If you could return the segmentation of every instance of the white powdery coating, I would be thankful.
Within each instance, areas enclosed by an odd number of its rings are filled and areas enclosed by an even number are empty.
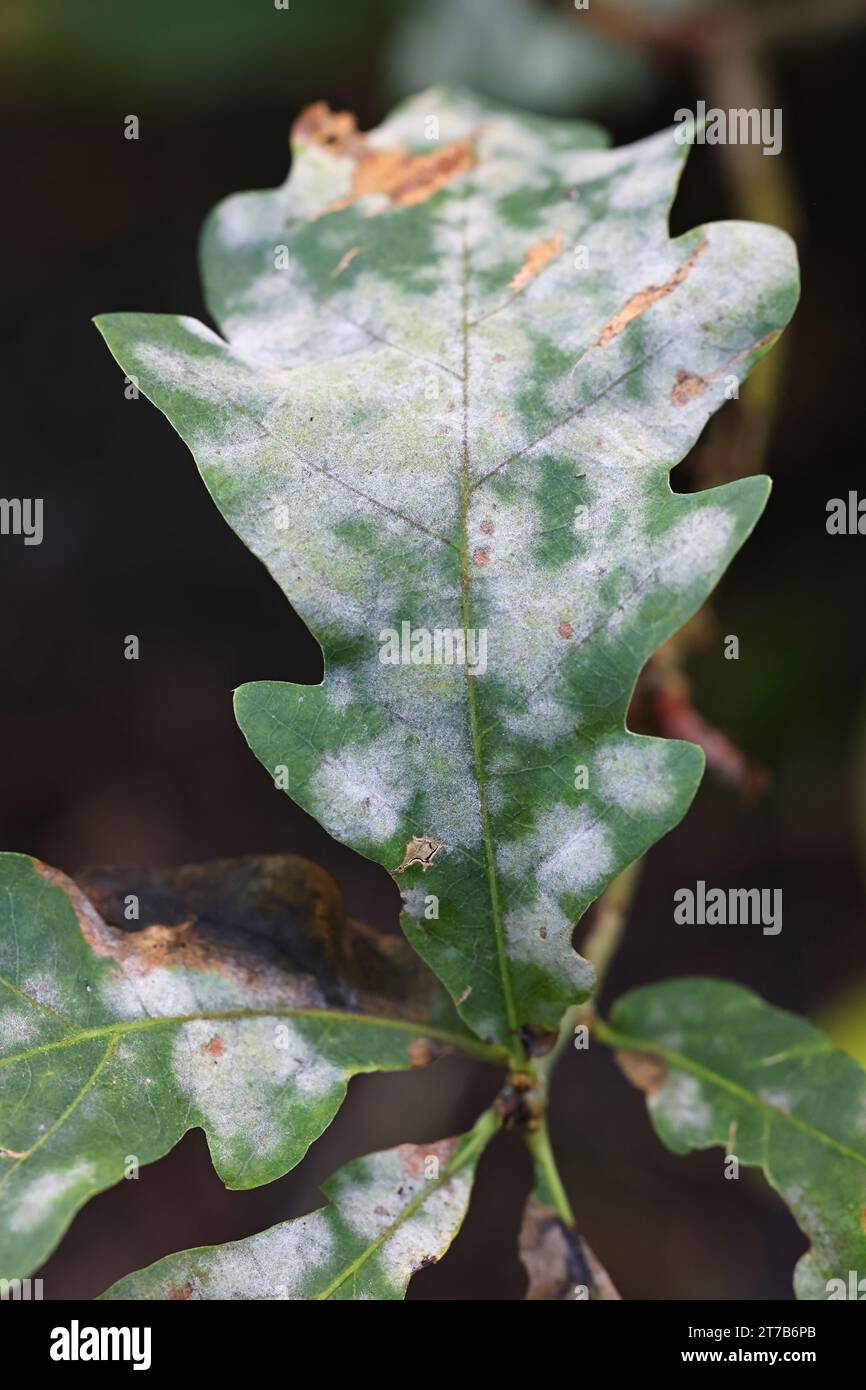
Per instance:
[[[66,1002],[66,998],[58,980],[50,976],[40,975],[29,977],[21,981],[20,987],[23,994],[31,998],[38,1004],[56,1011],[60,1011]]]
[[[697,1078],[683,1073],[674,1073],[660,1091],[649,1097],[648,1104],[651,1111],[659,1116],[674,1132],[683,1136],[693,1143],[703,1138],[709,1138],[712,1132],[713,1115],[711,1106],[703,1100],[701,1086]]]
[[[504,921],[509,957],[516,962],[538,965],[551,973],[564,987],[583,991],[591,989],[594,978],[593,967],[575,951],[571,943],[574,925],[551,896],[543,893],[533,905],[513,909],[506,913]]]
[[[310,789],[317,817],[335,837],[344,840],[362,839],[374,844],[384,844],[396,833],[412,793],[405,761],[402,755],[402,739],[384,736],[367,746],[356,745],[326,756],[310,781]]]
[[[0,1016],[0,1054],[27,1044],[36,1039],[38,1030],[32,1013],[21,1009],[7,1009]]]
[[[272,237],[275,246],[285,242],[284,208],[280,190],[276,193],[248,193],[236,195],[225,200],[215,210],[216,233],[219,240],[226,247],[232,250],[261,243]]]
[[[366,745],[354,745],[326,755],[308,783],[316,817],[337,839],[383,845],[399,830],[416,790],[422,790],[424,824],[407,828],[407,834],[427,834],[449,846],[477,847],[483,837],[478,789],[470,774],[471,763],[465,732],[447,724],[444,729],[419,729],[424,741],[410,743],[405,723]],[[463,776],[455,775],[458,768],[463,768]]]
[[[661,583],[681,588],[704,576],[721,565],[730,542],[735,522],[733,515],[724,508],[708,505],[695,511],[658,538],[658,572]]]
[[[409,1173],[401,1150],[397,1148],[373,1155],[362,1161],[360,1169],[362,1176],[356,1180],[345,1177],[337,1181],[332,1191],[332,1200],[339,1211],[341,1218],[352,1231],[366,1240],[375,1240],[396,1220],[400,1213],[426,1185],[423,1172]]]
[[[758,1091],[758,1098],[772,1108],[779,1111],[784,1114],[791,1114],[792,1106],[792,1101],[790,1095],[785,1092],[764,1089]]]
[[[148,1017],[178,1018],[235,1007],[241,1002],[241,992],[237,985],[215,972],[190,972],[179,967],[160,967],[135,973],[107,975],[101,982],[100,990],[107,1007],[115,1017],[126,1020]]]
[[[457,1174],[430,1194],[421,1207],[384,1242],[378,1253],[378,1258],[386,1279],[395,1290],[401,1290],[409,1277],[423,1262],[440,1257],[449,1246],[464,1216],[469,1201],[471,1186],[469,1179],[462,1174]]]
[[[411,920],[416,921],[422,919],[424,915],[426,895],[423,887],[415,887],[401,891],[402,910]]]
[[[17,1197],[9,1222],[10,1229],[14,1232],[26,1231],[43,1224],[51,1216],[55,1204],[72,1189],[87,1182],[93,1176],[93,1165],[88,1162],[82,1162],[62,1171],[46,1173],[32,1181]]]
[[[184,1264],[170,1262],[158,1272],[163,1279],[191,1285],[190,1300],[250,1300],[303,1299],[310,1276],[330,1258],[334,1252],[335,1240],[326,1209],[275,1227],[249,1239],[214,1248],[201,1262],[207,1276],[203,1281]]]
[[[544,673],[554,674],[584,641],[606,630],[615,631],[639,600],[659,565],[645,527],[647,478],[642,470],[623,471],[620,455],[614,464],[582,458],[591,497],[575,531],[581,552],[552,571],[539,564],[538,553],[548,524],[531,498],[523,495],[496,504],[495,531],[489,542],[490,560],[475,578],[485,602],[490,636],[489,668],[492,675],[508,682],[517,693],[529,696],[527,711],[535,710],[533,691],[539,687]],[[513,480],[534,487],[540,481],[532,450],[512,471]],[[469,533],[477,535],[490,503],[482,488],[476,492]],[[601,585],[621,570],[621,593],[618,602],[599,597]],[[575,520],[574,511],[562,514],[561,525],[570,528]],[[554,709],[554,728],[563,728],[566,718]],[[571,638],[563,638],[561,624],[570,626]],[[571,438],[559,442],[572,453]],[[590,447],[594,456],[598,448],[593,438]]]
[[[351,677],[347,671],[340,670],[327,675],[325,682],[325,691],[329,704],[335,708],[341,710],[351,703],[355,697]]]
[[[669,751],[664,742],[639,739],[628,735],[619,737],[601,748],[594,758],[593,770],[603,797],[627,812],[659,813],[669,806],[673,798],[673,789],[669,781]]]
[[[173,1070],[178,1084],[202,1114],[211,1131],[223,1139],[243,1138],[257,1154],[276,1152],[285,1141],[283,1117],[275,1112],[275,1095],[289,1084],[299,1096],[310,1100],[322,1097],[345,1079],[343,1071],[318,1054],[313,1044],[284,1019],[279,1022],[286,1031],[286,1046],[276,1046],[272,1018],[214,1022],[199,1020],[183,1024],[173,1047]],[[222,1048],[215,1056],[214,1040],[218,1037]]]
[[[464,1215],[472,1183],[467,1175],[458,1172],[438,1187],[433,1180],[429,1181],[429,1191],[416,1211],[389,1236],[378,1252],[378,1260],[385,1277],[395,1290],[402,1288],[411,1273],[428,1257],[438,1258],[450,1242]],[[372,1156],[363,1165],[364,1178],[359,1181],[342,1181],[334,1191],[333,1200],[341,1218],[354,1233],[366,1240],[375,1240],[397,1220],[401,1212],[428,1187],[426,1177],[408,1168],[402,1147]]]
[[[204,341],[222,348],[226,347],[224,340],[212,329],[198,320],[189,316],[183,315],[177,317],[177,323],[192,335]]]
[[[549,747],[570,734],[574,734],[580,719],[577,710],[549,694],[541,694],[529,700],[525,708],[515,712],[508,712],[504,719],[505,726],[511,733],[531,739],[542,746]]]
[[[557,896],[564,892],[580,895],[595,885],[614,867],[614,857],[605,827],[586,809],[564,808],[546,813],[539,820],[535,833],[542,847],[559,841],[556,848],[541,859],[536,875],[540,888]]]
[[[228,425],[221,416],[218,425],[236,430],[243,425],[248,433],[254,431],[263,446],[269,444],[268,411],[273,403],[274,385],[262,374],[257,374],[215,334],[208,337],[209,330],[199,323],[195,336],[213,343],[223,349],[222,353],[201,357],[173,344],[140,341],[130,346],[129,352],[145,374],[153,374],[162,385],[225,411],[234,411],[235,415]]]
[[[581,895],[599,883],[614,866],[614,856],[606,829],[587,808],[574,808],[562,805],[541,815],[530,835],[502,844],[497,856],[500,867],[507,876],[521,882],[533,871],[540,890],[557,898],[564,892]]]
[[[187,434],[187,443],[197,461],[205,467],[227,470],[252,463],[262,455],[264,442],[260,428],[246,416],[238,414],[211,420],[207,429],[189,430]],[[266,515],[268,506],[262,506],[262,517]],[[271,515],[269,522],[273,526],[276,519]]]

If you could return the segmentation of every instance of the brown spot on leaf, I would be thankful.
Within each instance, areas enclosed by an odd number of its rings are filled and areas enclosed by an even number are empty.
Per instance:
[[[444,847],[444,842],[429,836],[413,836],[407,843],[403,860],[392,872],[396,873],[401,872],[413,865],[420,865],[423,871],[433,866],[437,855]]]
[[[667,1066],[664,1060],[651,1054],[637,1051],[620,1051],[615,1054],[616,1061],[623,1073],[630,1082],[648,1095],[653,1095],[662,1089],[667,1079]]]
[[[316,144],[335,153],[342,153],[353,139],[358,139],[356,117],[348,111],[333,112],[325,101],[311,104],[302,110],[292,126],[291,137],[292,144]]]
[[[480,528],[483,533],[487,535],[491,535],[494,534],[495,528],[494,522],[489,519],[483,519],[480,524]]]
[[[421,1067],[427,1065],[435,1059],[442,1051],[441,1047],[427,1038],[420,1037],[412,1040],[409,1044],[407,1050],[410,1061],[411,1067]]]
[[[594,346],[605,347],[625,330],[629,324],[671,293],[686,280],[697,260],[707,247],[708,243],[706,237],[702,239],[695,248],[663,284],[648,286],[634,294],[613,316],[602,328]]]
[[[427,1159],[435,1157],[441,1170],[456,1151],[458,1141],[455,1137],[422,1145],[404,1144],[397,1147],[401,1164],[408,1177],[418,1177],[426,1174]]]
[[[558,631],[560,636],[565,639],[570,639],[573,635],[574,630],[571,624],[568,621],[564,620],[559,624]]]
[[[226,1045],[223,1039],[217,1034],[206,1044],[204,1044],[202,1050],[207,1054],[217,1060],[224,1055],[226,1051]]]
[[[681,370],[677,372],[675,384],[670,393],[670,399],[672,404],[679,407],[686,405],[689,401],[702,394],[707,389],[708,381],[701,376]]]
[[[561,231],[557,231],[551,238],[534,243],[526,252],[521,267],[509,283],[508,289],[519,291],[523,289],[540,274],[543,269],[560,253],[564,245],[564,238]]]
[[[489,564],[490,558],[490,552],[489,547],[477,547],[473,552],[473,562],[478,567],[485,567]]]
[[[492,361],[496,363],[500,363],[506,361],[506,355],[500,352],[494,354]]]
[[[341,258],[334,270],[331,273],[331,278],[337,278],[358,255],[362,254],[366,248],[357,246],[347,251]]]
[[[191,1297],[193,1290],[192,1283],[188,1282],[182,1285],[166,1284],[166,1298],[169,1300],[187,1300]]]
[[[332,112],[325,102],[317,102],[303,111],[293,126],[291,139],[297,145],[312,144],[353,162],[350,191],[347,195],[331,204],[318,215],[338,211],[371,194],[385,194],[392,205],[411,206],[424,202],[473,166],[475,160],[474,145],[470,139],[462,139],[428,153],[414,154],[402,146],[376,147],[358,130],[355,116],[348,112]]]
[[[683,407],[706,390],[708,386],[730,372],[732,368],[754,354],[772,345],[780,335],[781,330],[773,330],[761,339],[729,358],[722,366],[705,377],[683,370],[677,372],[675,382],[670,394],[670,401],[674,406]]]

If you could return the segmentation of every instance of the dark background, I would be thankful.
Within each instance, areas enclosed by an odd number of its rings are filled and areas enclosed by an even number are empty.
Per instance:
[[[231,689],[253,679],[319,680],[319,648],[211,505],[183,443],[146,399],[126,401],[121,376],[89,320],[97,312],[127,309],[205,315],[196,272],[196,234],[209,207],[232,190],[272,186],[286,177],[288,127],[301,106],[320,97],[357,111],[362,128],[379,122],[399,92],[388,43],[411,4],[293,0],[287,13],[265,0],[34,0],[5,4],[0,21],[0,82],[5,195],[1,495],[45,498],[45,541],[38,548],[0,537],[1,846],[34,854],[71,873],[85,863],[173,864],[252,852],[297,851],[333,872],[354,915],[394,928],[399,898],[386,874],[334,842],[279,792],[246,748],[232,717]],[[761,60],[784,116],[784,171],[794,195],[804,283],[765,465],[776,481],[766,515],[713,600],[715,633],[740,635],[740,662],[723,661],[719,634],[689,664],[698,708],[773,775],[771,789],[750,805],[709,775],[686,821],[649,855],[628,933],[604,994],[670,976],[705,972],[735,979],[820,1022],[866,1062],[866,969],[862,890],[864,537],[826,535],[826,500],[863,485],[863,226],[853,207],[862,177],[864,21],[856,16],[838,36],[776,47]],[[667,1153],[652,1135],[642,1102],[601,1049],[565,1057],[555,1085],[552,1131],[579,1224],[626,1298],[785,1298],[804,1240],[778,1200],[754,1172],[726,1183],[719,1150],[681,1159]],[[342,1114],[298,1169],[267,1189],[229,1194],[211,1170],[202,1134],[191,1133],[170,1156],[90,1203],[43,1272],[47,1298],[92,1297],[120,1275],[179,1248],[240,1237],[320,1203],[316,1184],[349,1156],[406,1140],[434,1139],[469,1126],[499,1081],[485,1066],[450,1058],[421,1073],[356,1079]],[[529,1168],[518,1140],[504,1135],[482,1162],[471,1213],[447,1260],[413,1280],[410,1298],[521,1298],[523,1283],[513,1244]],[[712,95],[690,55],[667,51],[655,63],[655,91],[643,100],[613,88],[586,107],[577,76],[572,96],[541,106],[600,119],[621,143],[670,123],[675,109]],[[753,928],[673,926],[672,891],[700,877],[713,884],[783,888],[784,930],[774,939]],[[740,213],[718,149],[693,151],[672,228]],[[675,475],[676,487],[704,485],[690,462]],[[123,638],[139,635],[141,660],[123,660]],[[123,139],[126,114],[140,116],[140,140]],[[508,97],[508,63],[495,96]]]

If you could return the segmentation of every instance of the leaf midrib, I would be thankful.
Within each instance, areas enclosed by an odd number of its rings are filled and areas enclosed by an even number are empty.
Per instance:
[[[601,1041],[614,1048],[642,1052],[661,1058],[674,1068],[682,1070],[734,1096],[775,1121],[785,1123],[814,1140],[866,1169],[866,1156],[813,1126],[792,1112],[786,1112],[761,1099],[756,1093],[676,1051],[667,1049],[651,1040],[632,1037],[597,1019],[592,1029]]]
[[[448,1182],[484,1148],[498,1126],[498,1121],[494,1110],[488,1110],[479,1120],[472,1135],[461,1149],[446,1165],[435,1180],[429,1181],[388,1226],[315,1297],[318,1302],[328,1299],[382,1247],[396,1230],[414,1215],[417,1210],[440,1188]]]
[[[504,1048],[440,1028],[413,1021],[384,1016],[366,1015],[337,1010],[275,1008],[270,1009],[209,1011],[179,1016],[154,1017],[118,1022],[79,1030],[72,1036],[64,1037],[0,1058],[0,1068],[58,1050],[103,1038],[116,1038],[127,1034],[148,1031],[164,1027],[180,1027],[187,1023],[202,1021],[215,1022],[277,1018],[308,1018],[403,1032],[409,1035],[438,1041],[486,1061],[501,1064],[508,1060],[508,1053]]]
[[[519,1035],[517,1014],[505,937],[497,874],[495,847],[491,828],[475,678],[467,662],[464,673],[467,691],[470,735],[479,798],[488,885],[504,1011],[509,1035],[509,1049],[516,1065],[524,1064],[525,1058]],[[462,251],[462,304],[463,378],[462,395],[463,407],[461,484],[460,491],[460,555],[462,615],[465,634],[473,626],[471,614],[471,575],[469,549],[469,510],[472,492],[469,423],[470,398],[469,303],[470,260],[468,238],[468,223],[464,221]]]

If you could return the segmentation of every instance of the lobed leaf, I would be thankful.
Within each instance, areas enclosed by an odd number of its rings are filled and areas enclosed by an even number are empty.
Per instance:
[[[264,1300],[285,1299],[390,1300],[402,1298],[414,1271],[441,1258],[460,1228],[467,1207],[478,1158],[498,1125],[493,1112],[486,1112],[467,1136],[425,1145],[406,1144],[352,1161],[322,1187],[329,1204],[310,1214],[280,1224],[258,1235],[220,1246],[204,1247],[171,1255],[113,1285],[102,1297],[109,1300]]]
[[[652,1123],[665,1145],[677,1154],[721,1144],[742,1164],[758,1166],[785,1201],[813,1246],[797,1265],[794,1288],[801,1299],[826,1299],[832,1292],[831,1280],[842,1280],[847,1290],[850,1271],[866,1271],[866,1072],[846,1054],[836,1051],[813,1025],[773,1007],[740,985],[705,979],[683,979],[636,989],[619,1000],[612,1011],[610,1027],[598,1025],[599,1036],[618,1048],[626,1075],[645,1091]]]
[[[345,919],[339,894],[326,874],[292,855],[255,858],[163,872],[132,870],[93,871],[82,879],[93,900],[62,874],[25,856],[7,853],[0,856],[0,1277],[25,1276],[49,1253],[82,1203],[123,1176],[131,1160],[143,1165],[163,1155],[192,1127],[204,1128],[216,1169],[229,1187],[247,1188],[273,1180],[296,1164],[338,1110],[352,1074],[422,1064],[448,1043],[484,1055],[485,1049],[464,1029],[442,989],[400,938],[385,938]],[[130,894],[141,902],[140,930],[125,931],[108,924],[100,912],[120,922]]]
[[[248,742],[280,786],[335,837],[392,872],[404,890],[403,929],[479,1035],[516,1050],[522,1024],[556,1027],[565,1006],[588,995],[593,972],[571,947],[573,924],[613,878],[683,817],[700,779],[704,757],[692,744],[633,736],[624,727],[630,696],[644,661],[703,602],[762,511],[770,484],[755,477],[691,496],[672,493],[667,475],[791,316],[798,291],[793,244],[776,230],[738,222],[709,224],[670,240],[666,220],[686,152],[669,131],[612,152],[596,127],[510,113],[465,96],[434,89],[402,105],[377,131],[361,136],[351,116],[314,105],[295,123],[293,173],[280,189],[228,198],[208,221],[201,250],[207,300],[224,336],[188,317],[113,313],[97,320],[113,354],[184,437],[222,514],[271,573],[322,645],[325,681],[314,687],[259,681],[236,692],[236,714]],[[448,641],[482,642],[486,661],[447,663]],[[389,665],[390,636],[408,631],[416,640]]]

